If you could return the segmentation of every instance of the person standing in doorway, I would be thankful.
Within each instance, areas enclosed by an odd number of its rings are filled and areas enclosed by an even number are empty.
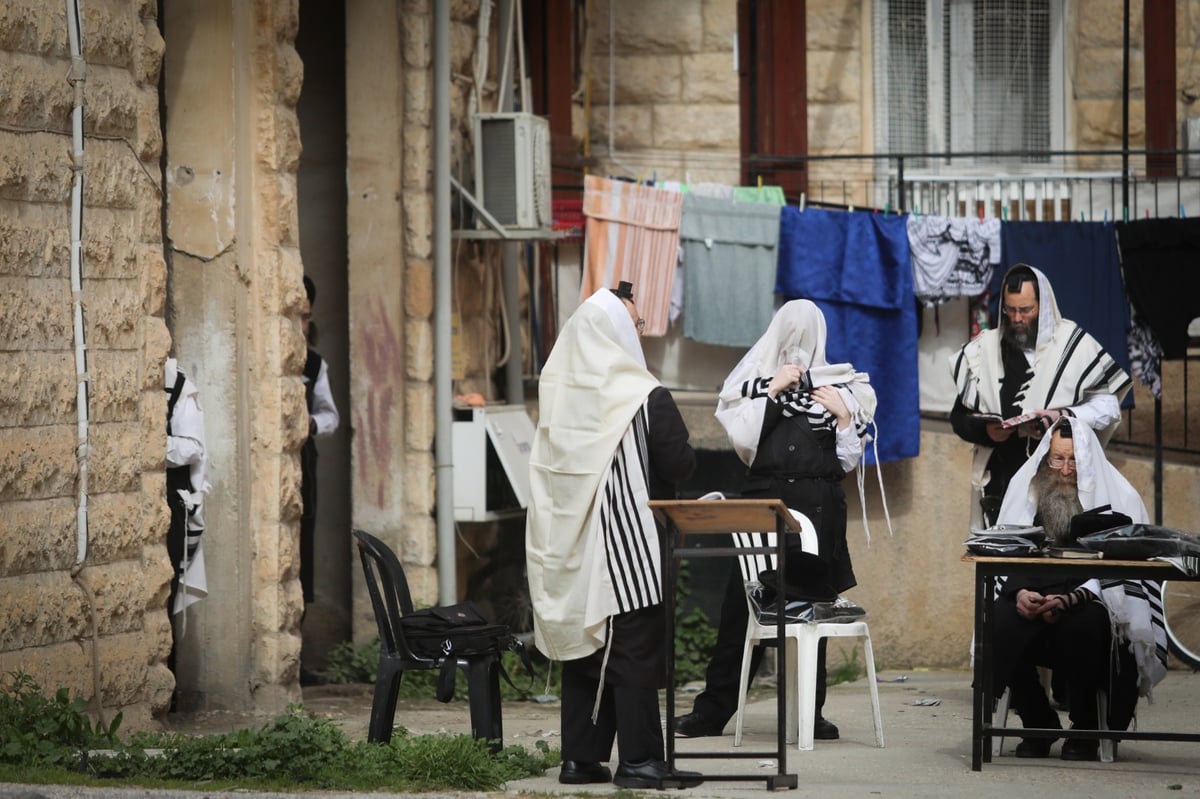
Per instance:
[[[300,554],[300,576],[305,606],[315,600],[314,578],[315,534],[318,489],[317,484],[317,438],[327,436],[335,432],[339,424],[339,416],[329,383],[327,363],[314,347],[317,343],[317,326],[312,321],[312,310],[316,297],[315,283],[306,275],[303,279],[306,295],[301,316],[302,327],[308,346],[303,376],[308,414],[308,434],[301,451],[302,483],[302,502]],[[323,678],[302,668],[301,685],[319,684]]]

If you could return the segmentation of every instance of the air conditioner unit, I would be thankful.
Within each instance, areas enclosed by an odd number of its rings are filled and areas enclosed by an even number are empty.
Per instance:
[[[503,226],[521,229],[547,228],[551,223],[551,184],[549,123],[547,119],[525,113],[492,113],[474,115],[476,196],[484,208]],[[479,227],[486,226],[480,219]]]

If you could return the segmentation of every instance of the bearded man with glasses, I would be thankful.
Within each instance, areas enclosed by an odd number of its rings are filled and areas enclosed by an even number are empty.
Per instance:
[[[952,357],[950,365],[958,393],[951,415],[952,428],[959,437],[975,446],[972,474],[972,527],[978,529],[994,523],[996,513],[1013,474],[1022,466],[1048,426],[1065,415],[1095,430],[1104,444],[1120,422],[1120,402],[1132,385],[1129,376],[1089,333],[1060,314],[1050,283],[1042,272],[1023,263],[1010,268],[1002,283],[1000,323],[997,329],[987,330],[966,344]],[[1033,413],[1037,418],[1018,426],[1004,427],[1000,420]]]
[[[1097,691],[1108,692],[1107,728],[1113,730],[1127,730],[1139,696],[1148,696],[1165,674],[1166,642],[1159,583],[1140,580],[1046,580],[1016,573],[998,581],[993,618],[993,697],[1010,689],[1010,702],[1026,728],[1061,729],[1061,722],[1039,678],[1037,666],[1051,667],[1055,697],[1066,706],[1074,729],[1099,729]],[[1147,523],[1148,515],[1138,492],[1106,458],[1095,433],[1087,426],[1063,417],[1051,427],[1031,458],[1013,476],[999,513],[1000,524],[1042,525],[1051,543],[1067,545],[1072,519],[1077,513],[1107,505],[1138,523]],[[1063,760],[1097,760],[1099,740],[1072,738],[1062,745]],[[1016,748],[1017,757],[1048,758],[1054,738],[1024,738]]]

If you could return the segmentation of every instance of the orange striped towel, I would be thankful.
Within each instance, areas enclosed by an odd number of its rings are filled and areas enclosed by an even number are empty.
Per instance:
[[[677,269],[683,194],[594,176],[586,176],[583,210],[586,217],[585,262],[581,294],[581,302],[599,289],[615,287],[621,279],[632,282],[639,312],[646,321],[645,336],[663,336],[667,332],[672,287]]]

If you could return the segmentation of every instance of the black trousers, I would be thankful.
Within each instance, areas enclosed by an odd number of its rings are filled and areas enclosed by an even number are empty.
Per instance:
[[[1098,725],[1096,698],[1098,690],[1110,686],[1111,631],[1108,613],[1102,603],[1093,601],[1070,609],[1054,623],[1024,619],[1017,614],[1015,601],[1010,597],[1000,597],[995,604],[994,641],[994,695],[999,696],[1007,686],[1011,691],[1010,702],[1026,727],[1058,727],[1058,720],[1036,670],[1039,665],[1054,669],[1056,682],[1064,686],[1071,721],[1076,727],[1095,729]],[[1127,677],[1137,678],[1136,666]]]
[[[591,673],[592,667],[587,658],[563,663],[561,722],[563,738],[562,759],[580,762],[609,762],[615,737],[620,761],[627,763],[664,759],[665,752],[657,689],[650,686],[631,686],[604,684],[598,716],[594,724],[591,717],[599,682]]]
[[[736,712],[739,694],[739,682],[742,655],[749,618],[744,581],[739,567],[733,563],[721,609],[717,640],[707,669],[705,690],[697,696],[692,710],[714,723],[726,724]],[[826,639],[821,639],[818,651],[818,667],[816,685],[816,715],[820,717],[826,697]],[[749,676],[752,681],[761,662],[766,646],[758,645],[752,652]],[[799,536],[791,536],[797,540],[794,551],[799,551]]]
[[[300,579],[305,606],[315,600],[314,572],[315,560],[315,530],[317,507],[317,454],[314,440],[311,436],[306,440],[301,453],[302,481],[301,489],[302,503],[300,546]]]

